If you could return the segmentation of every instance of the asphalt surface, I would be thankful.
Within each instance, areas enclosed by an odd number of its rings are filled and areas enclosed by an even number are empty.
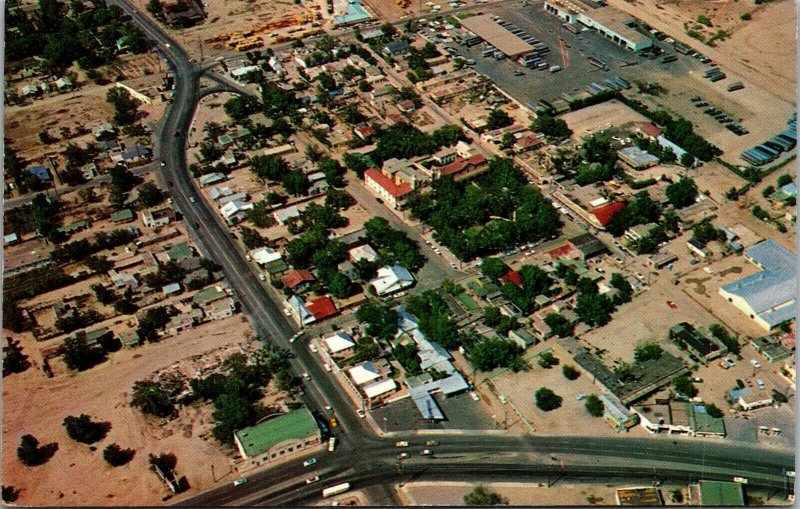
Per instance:
[[[232,241],[228,230],[200,196],[186,168],[185,152],[186,136],[196,106],[203,93],[198,84],[202,70],[190,63],[184,51],[157,26],[124,0],[108,0],[123,9],[157,45],[159,52],[170,62],[176,77],[174,100],[156,134],[156,153],[167,165],[157,175],[160,184],[172,196],[200,250],[220,264],[245,311],[252,319],[256,331],[279,346],[291,348],[296,355],[295,368],[310,373],[312,381],[306,387],[304,401],[310,408],[320,410],[326,403],[332,406],[340,423],[336,433],[341,443],[334,453],[316,452],[319,461],[313,471],[302,466],[302,457],[250,475],[248,483],[235,487],[227,483],[180,502],[186,505],[229,505],[296,504],[316,496],[323,487],[348,480],[357,488],[412,478],[480,478],[496,474],[507,481],[555,472],[552,458],[566,455],[564,475],[583,475],[594,480],[617,476],[627,478],[726,478],[736,475],[749,477],[751,485],[783,486],[785,469],[794,469],[793,452],[693,440],[606,438],[573,436],[565,437],[536,437],[474,436],[462,433],[439,433],[432,437],[440,442],[434,460],[418,456],[423,438],[409,438],[417,446],[408,448],[413,457],[400,463],[395,459],[399,450],[392,445],[400,436],[380,438],[352,411],[352,405],[303,344],[289,344],[287,339],[295,330],[260,281],[254,277],[241,249]],[[305,478],[320,474],[321,482],[306,485]]]

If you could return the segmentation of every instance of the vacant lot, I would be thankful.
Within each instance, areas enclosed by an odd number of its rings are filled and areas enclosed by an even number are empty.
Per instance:
[[[600,505],[613,505],[615,497],[614,487],[606,485],[560,484],[548,488],[542,483],[507,483],[500,482],[483,484],[488,488],[507,498],[511,506],[576,506],[587,505],[589,499]],[[464,504],[463,497],[475,488],[475,484],[460,482],[423,482],[407,483],[399,493],[402,499],[409,505],[459,506]]]
[[[147,467],[148,453],[172,452],[178,457],[177,472],[186,476],[194,491],[211,485],[211,465],[218,480],[228,475],[232,465],[229,451],[206,439],[211,421],[208,406],[183,409],[179,418],[162,426],[129,406],[131,386],[137,381],[148,378],[153,372],[165,368],[182,359],[229,345],[246,342],[250,326],[240,315],[214,322],[157,343],[113,354],[108,361],[86,372],[48,379],[38,370],[32,368],[24,373],[4,378],[3,397],[3,482],[22,490],[18,503],[25,505],[156,505],[166,493],[166,489]],[[65,416],[86,413],[95,419],[112,423],[110,432],[94,452],[68,438],[61,424]],[[25,467],[17,460],[15,452],[21,436],[27,433],[33,434],[42,444],[58,443],[59,449],[47,464],[36,467]],[[109,467],[102,458],[102,448],[111,443],[136,450],[136,456],[128,465],[117,468]]]
[[[616,100],[606,102],[562,115],[561,117],[573,132],[573,140],[577,142],[582,138],[612,127],[623,129],[632,127],[632,124],[650,122],[647,118]]]

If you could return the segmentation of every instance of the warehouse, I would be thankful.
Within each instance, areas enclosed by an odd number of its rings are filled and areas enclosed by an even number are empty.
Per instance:
[[[284,458],[289,455],[303,452],[320,443],[321,439],[321,434],[315,419],[307,408],[301,408],[273,418],[252,427],[242,429],[234,432],[234,440],[242,458],[249,462],[248,467],[258,466],[262,463]]]
[[[762,271],[721,287],[718,293],[766,330],[771,330],[783,322],[795,319],[796,289],[796,255],[771,240],[766,240],[744,251],[744,256],[762,270]]]
[[[497,23],[488,15],[477,15],[461,20],[461,24],[466,28],[504,54],[509,58],[515,59],[534,51],[533,46],[528,43],[504,28]]]
[[[615,43],[633,51],[640,51],[652,46],[652,41],[633,27],[636,22],[635,18],[615,8],[608,6],[592,9],[587,6],[579,6],[571,2],[563,0],[548,0],[544,2],[545,10],[562,18],[569,23],[579,22],[588,27],[596,30]]]

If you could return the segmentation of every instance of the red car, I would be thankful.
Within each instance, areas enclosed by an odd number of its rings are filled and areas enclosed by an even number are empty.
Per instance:
[[[176,130],[177,131],[174,131],[173,135],[174,137],[178,137],[180,135],[180,131]]]
[[[669,307],[673,309],[677,309],[677,305],[672,302],[673,301],[668,301],[666,302]]]

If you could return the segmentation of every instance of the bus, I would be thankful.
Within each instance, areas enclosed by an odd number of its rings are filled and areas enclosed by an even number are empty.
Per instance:
[[[349,483],[343,483],[338,485],[337,485],[326,488],[322,490],[322,496],[327,498],[347,491],[351,488]]]

